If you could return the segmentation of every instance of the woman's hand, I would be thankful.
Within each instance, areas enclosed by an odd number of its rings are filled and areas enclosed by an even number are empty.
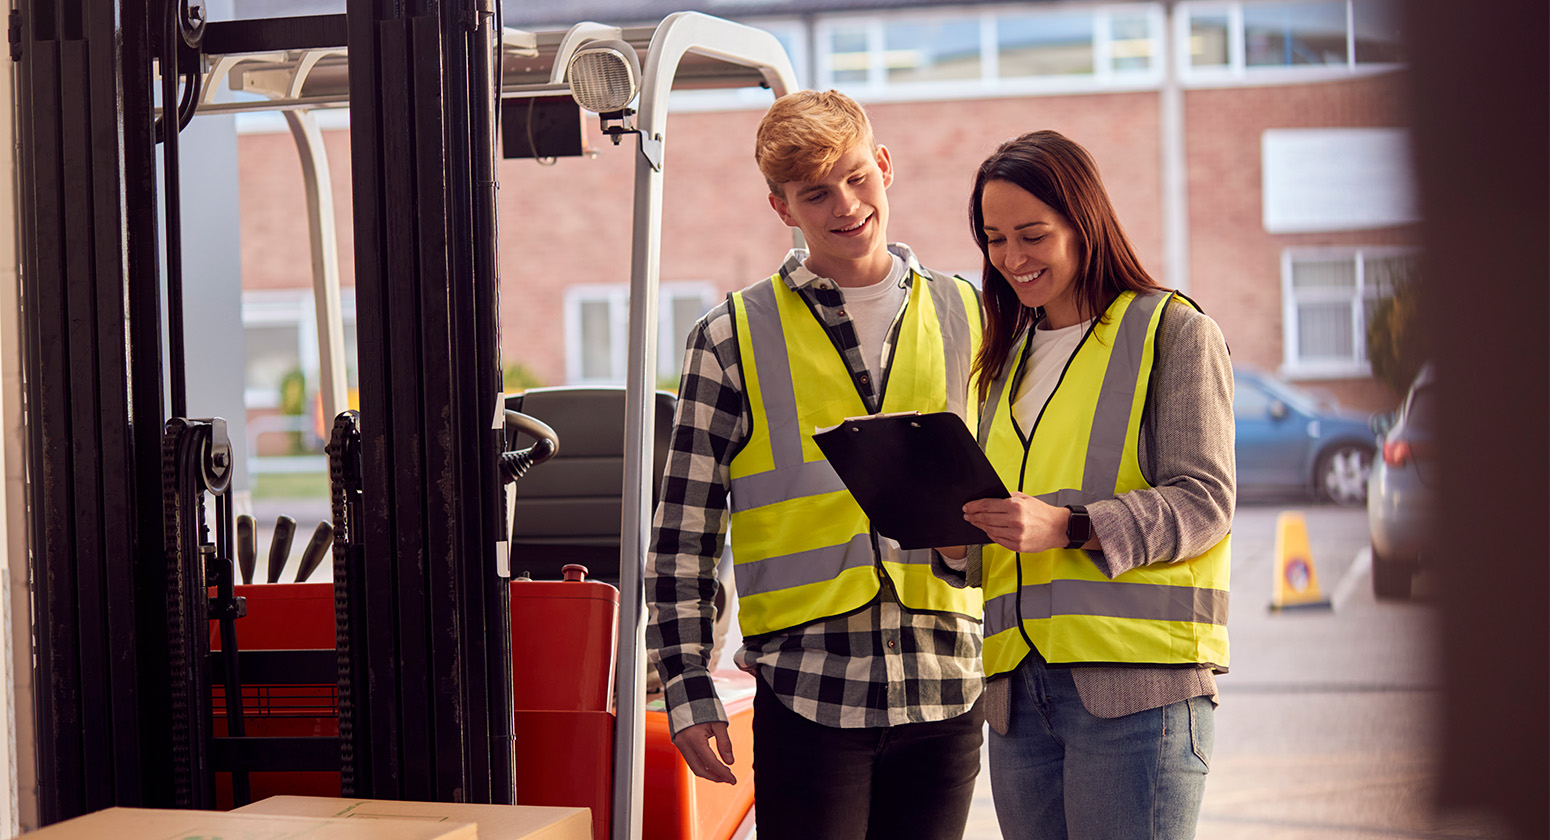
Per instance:
[[[963,507],[965,519],[971,524],[981,529],[997,544],[1009,550],[1025,553],[1034,553],[1064,546],[1067,542],[1066,527],[1070,512],[1064,507],[1054,506],[1020,492],[1014,492],[1010,498],[1002,499],[989,498],[972,501]]]

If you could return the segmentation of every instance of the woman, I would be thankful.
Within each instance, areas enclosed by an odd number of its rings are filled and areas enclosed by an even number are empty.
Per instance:
[[[1232,379],[1227,349],[1218,326],[1182,296],[1162,290],[1141,267],[1117,220],[1092,159],[1082,147],[1054,131],[1039,131],[1006,142],[979,167],[971,200],[972,229],[984,257],[985,341],[975,361],[981,404],[979,441],[1013,496],[978,500],[964,506],[965,517],[994,542],[943,551],[950,564],[937,573],[986,590],[985,658],[992,786],[998,818],[1006,838],[1193,838],[1213,741],[1214,671],[1225,671],[1228,539],[1234,502]]]

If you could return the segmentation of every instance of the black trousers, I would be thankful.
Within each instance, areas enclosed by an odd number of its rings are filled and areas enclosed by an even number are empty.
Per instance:
[[[861,729],[841,729],[816,724],[787,709],[761,679],[755,696],[753,725],[756,831],[761,840],[961,840],[981,762],[984,715],[978,701],[969,712],[947,721]]]

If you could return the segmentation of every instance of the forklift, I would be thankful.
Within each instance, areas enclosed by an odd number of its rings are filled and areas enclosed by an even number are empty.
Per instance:
[[[496,2],[348,0],[346,14],[211,22],[191,0],[37,1],[12,12],[10,35],[18,82],[22,299],[37,734],[35,826],[118,805],[212,809],[286,792],[422,801],[589,806],[596,838],[722,838],[752,829],[752,785],[712,786],[691,776],[668,736],[664,711],[646,709],[642,568],[671,397],[655,390],[660,215],[668,145],[668,96],[673,87],[796,89],[791,63],[773,35],[704,14],[683,11],[645,28],[580,22],[561,32],[504,28]],[[284,113],[304,165],[326,417],[332,520],[314,534],[294,583],[250,583],[258,550],[253,521],[233,514],[234,450],[221,417],[189,417],[180,232],[179,134],[196,115],[257,109]],[[628,378],[623,388],[502,392],[499,355],[495,157],[567,154],[568,124],[587,112],[612,143],[635,146]],[[346,411],[338,268],[317,110],[349,106],[361,409]],[[751,700],[746,674],[724,674],[735,736],[747,739]],[[305,582],[331,552],[333,583]],[[617,522],[595,515],[598,494],[610,497]],[[543,523],[569,522],[573,534],[537,534]],[[214,96],[222,88],[259,95],[239,103]],[[537,564],[561,580],[511,575]],[[587,562],[617,577],[586,581]],[[602,490],[574,491],[580,475]]]

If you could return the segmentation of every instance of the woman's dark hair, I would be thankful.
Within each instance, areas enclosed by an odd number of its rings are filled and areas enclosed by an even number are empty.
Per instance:
[[[1080,267],[1072,285],[1078,310],[1087,317],[1102,314],[1112,300],[1124,291],[1149,291],[1161,288],[1141,265],[1116,216],[1091,155],[1083,147],[1053,130],[1032,132],[1005,142],[981,164],[975,178],[970,205],[971,231],[983,255],[982,298],[987,317],[981,348],[973,363],[979,378],[979,396],[983,402],[991,382],[1002,374],[1017,335],[1036,321],[1036,311],[1022,306],[1008,280],[991,263],[981,201],[987,183],[1001,180],[1022,188],[1062,215],[1074,228],[1078,241]]]

